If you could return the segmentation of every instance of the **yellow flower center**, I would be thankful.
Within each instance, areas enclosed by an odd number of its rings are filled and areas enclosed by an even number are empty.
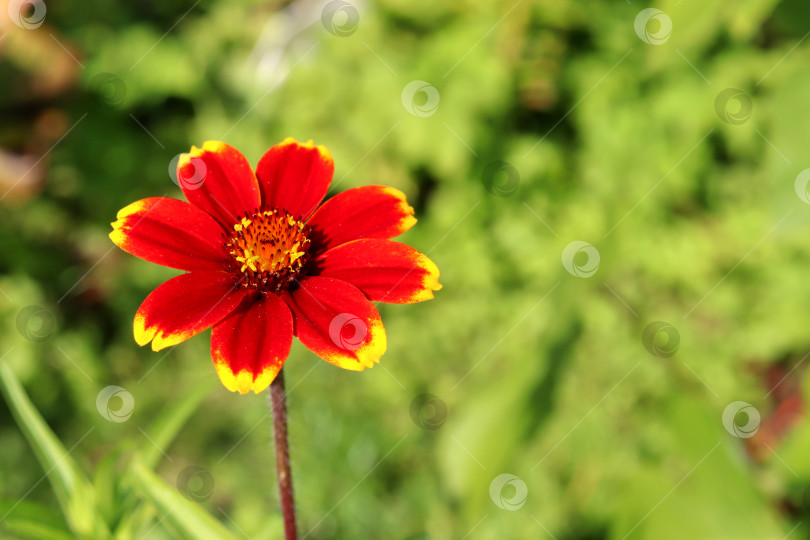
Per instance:
[[[226,240],[225,249],[231,255],[230,268],[235,273],[239,273],[244,287],[277,292],[295,279],[307,260],[310,241],[307,235],[309,231],[305,224],[283,210],[273,209],[248,214],[233,226],[233,234]]]

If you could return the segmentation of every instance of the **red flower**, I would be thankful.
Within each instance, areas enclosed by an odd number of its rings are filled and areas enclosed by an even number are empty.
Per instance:
[[[289,354],[293,335],[318,356],[344,369],[361,370],[374,365],[386,351],[386,331],[372,302],[411,303],[430,299],[440,287],[438,267],[428,258],[409,246],[388,240],[408,230],[416,221],[403,193],[390,187],[371,186],[349,189],[320,204],[330,185],[335,165],[327,148],[289,138],[269,150],[259,162],[255,173],[242,153],[222,142],[209,141],[181,156],[177,169],[178,180],[188,202],[162,197],[140,200],[120,210],[109,238],[123,250],[151,262],[187,271],[156,288],[141,305],[134,319],[135,340],[141,345],[151,342],[154,351],[178,344],[212,326],[211,354],[222,383],[231,391],[260,393],[273,381]]]

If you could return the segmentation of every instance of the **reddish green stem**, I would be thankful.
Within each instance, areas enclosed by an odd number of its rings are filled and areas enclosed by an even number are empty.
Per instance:
[[[273,428],[275,444],[276,464],[279,492],[279,497],[285,529],[285,540],[297,540],[297,535],[291,471],[290,467],[287,425],[286,395],[283,374],[283,370],[278,373],[270,388],[270,403],[273,416]]]

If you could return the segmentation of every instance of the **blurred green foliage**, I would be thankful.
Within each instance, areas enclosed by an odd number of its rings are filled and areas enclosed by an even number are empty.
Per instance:
[[[365,184],[387,184],[406,191],[421,221],[402,240],[429,254],[442,271],[443,289],[434,301],[412,306],[380,306],[389,337],[383,364],[361,374],[338,370],[296,344],[285,369],[290,397],[291,450],[300,528],[309,539],[366,538],[752,539],[810,538],[810,428],[803,419],[808,387],[806,364],[810,257],[808,195],[793,182],[808,165],[805,148],[810,137],[810,42],[804,40],[810,8],[797,0],[671,1],[655,5],[672,20],[672,34],[659,45],[644,42],[633,28],[641,6],[628,2],[489,1],[448,3],[394,0],[357,4],[357,28],[344,7],[328,31],[316,2],[49,2],[43,26],[25,31],[3,19],[0,66],[0,145],[9,156],[31,156],[20,171],[3,174],[0,229],[0,351],[4,380],[19,380],[56,437],[45,452],[22,420],[16,405],[0,414],[0,529],[5,538],[92,537],[115,525],[134,537],[188,538],[188,527],[220,527],[236,537],[281,538],[266,396],[238,396],[217,385],[204,336],[161,354],[138,348],[131,335],[132,316],[149,291],[175,273],[114,250],[106,236],[117,209],[145,196],[182,196],[167,172],[172,158],[207,139],[222,139],[242,150],[254,164],[267,148],[287,136],[324,143],[336,157],[334,192]],[[98,392],[111,384],[125,388],[135,400],[133,415],[124,422],[108,422],[95,407]],[[601,258],[592,277],[574,277],[560,262],[565,247],[576,240],[592,244]],[[734,401],[750,403],[762,416],[753,438],[734,437],[721,419]],[[513,511],[500,508],[489,492],[494,478],[513,473],[527,488],[526,504]],[[192,502],[171,489],[189,466],[202,467],[214,481]],[[405,108],[427,106],[429,93],[403,98],[403,89],[414,80],[431,84],[441,100],[421,118]],[[415,411],[438,429],[425,429],[412,419],[411,404],[426,392],[441,399]],[[674,341],[642,335],[655,320],[670,324]],[[58,480],[93,493],[72,503]],[[75,464],[44,474],[67,448]],[[496,178],[488,175],[498,161],[509,165]],[[717,99],[728,88],[740,90],[734,100]],[[518,492],[514,484],[500,493],[508,502]]]

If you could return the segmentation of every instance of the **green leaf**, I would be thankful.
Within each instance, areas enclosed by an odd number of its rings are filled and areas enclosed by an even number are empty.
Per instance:
[[[0,501],[0,530],[4,533],[13,534],[19,538],[27,538],[47,540],[68,540],[73,537],[67,529],[63,517],[49,507],[32,501],[20,500],[12,501]],[[2,538],[8,537],[3,533]]]
[[[109,533],[96,509],[94,491],[89,481],[77,464],[41,416],[26,394],[7,362],[0,362],[0,387],[16,421],[32,448],[52,487],[71,531],[78,536],[107,537]]]
[[[195,503],[182,496],[175,487],[168,484],[141,463],[134,463],[133,468],[133,477],[136,487],[143,497],[156,506],[159,514],[165,515],[165,520],[172,526],[181,532],[186,538],[228,539],[236,537],[216,519]]]
[[[136,533],[152,520],[156,515],[155,507],[147,503],[134,503],[129,510],[124,512],[115,530],[113,535],[116,540],[131,540],[135,538]]]
[[[205,397],[209,395],[213,386],[213,382],[209,381],[198,385],[191,391],[183,394],[183,397],[165,409],[146,430],[147,438],[145,436],[139,452],[141,463],[149,469],[154,469],[163,455],[163,453],[186,423],[188,419],[199,406]],[[216,380],[210,377],[211,381]]]
[[[210,394],[213,384],[207,382],[196,386],[190,391],[174,402],[162,412],[144,432],[148,435],[140,445],[137,452],[139,461],[142,465],[151,469],[155,468],[163,455],[164,449],[168,448],[181,429],[206,396]],[[136,495],[133,491],[134,477],[131,467],[121,477],[117,491],[121,499],[119,507],[119,513],[122,517],[115,531],[116,538],[130,538],[139,530],[140,526],[153,518],[150,505],[140,505]]]
[[[106,523],[112,528],[117,518],[116,514],[120,509],[119,503],[121,498],[119,492],[116,488],[120,478],[117,473],[116,467],[120,454],[120,449],[115,449],[105,456],[99,463],[96,468],[93,478],[93,482],[98,508]]]
[[[4,522],[4,529],[10,533],[16,534],[21,538],[29,538],[33,540],[72,540],[74,537],[69,531],[52,527],[52,526],[36,521],[7,518]]]

